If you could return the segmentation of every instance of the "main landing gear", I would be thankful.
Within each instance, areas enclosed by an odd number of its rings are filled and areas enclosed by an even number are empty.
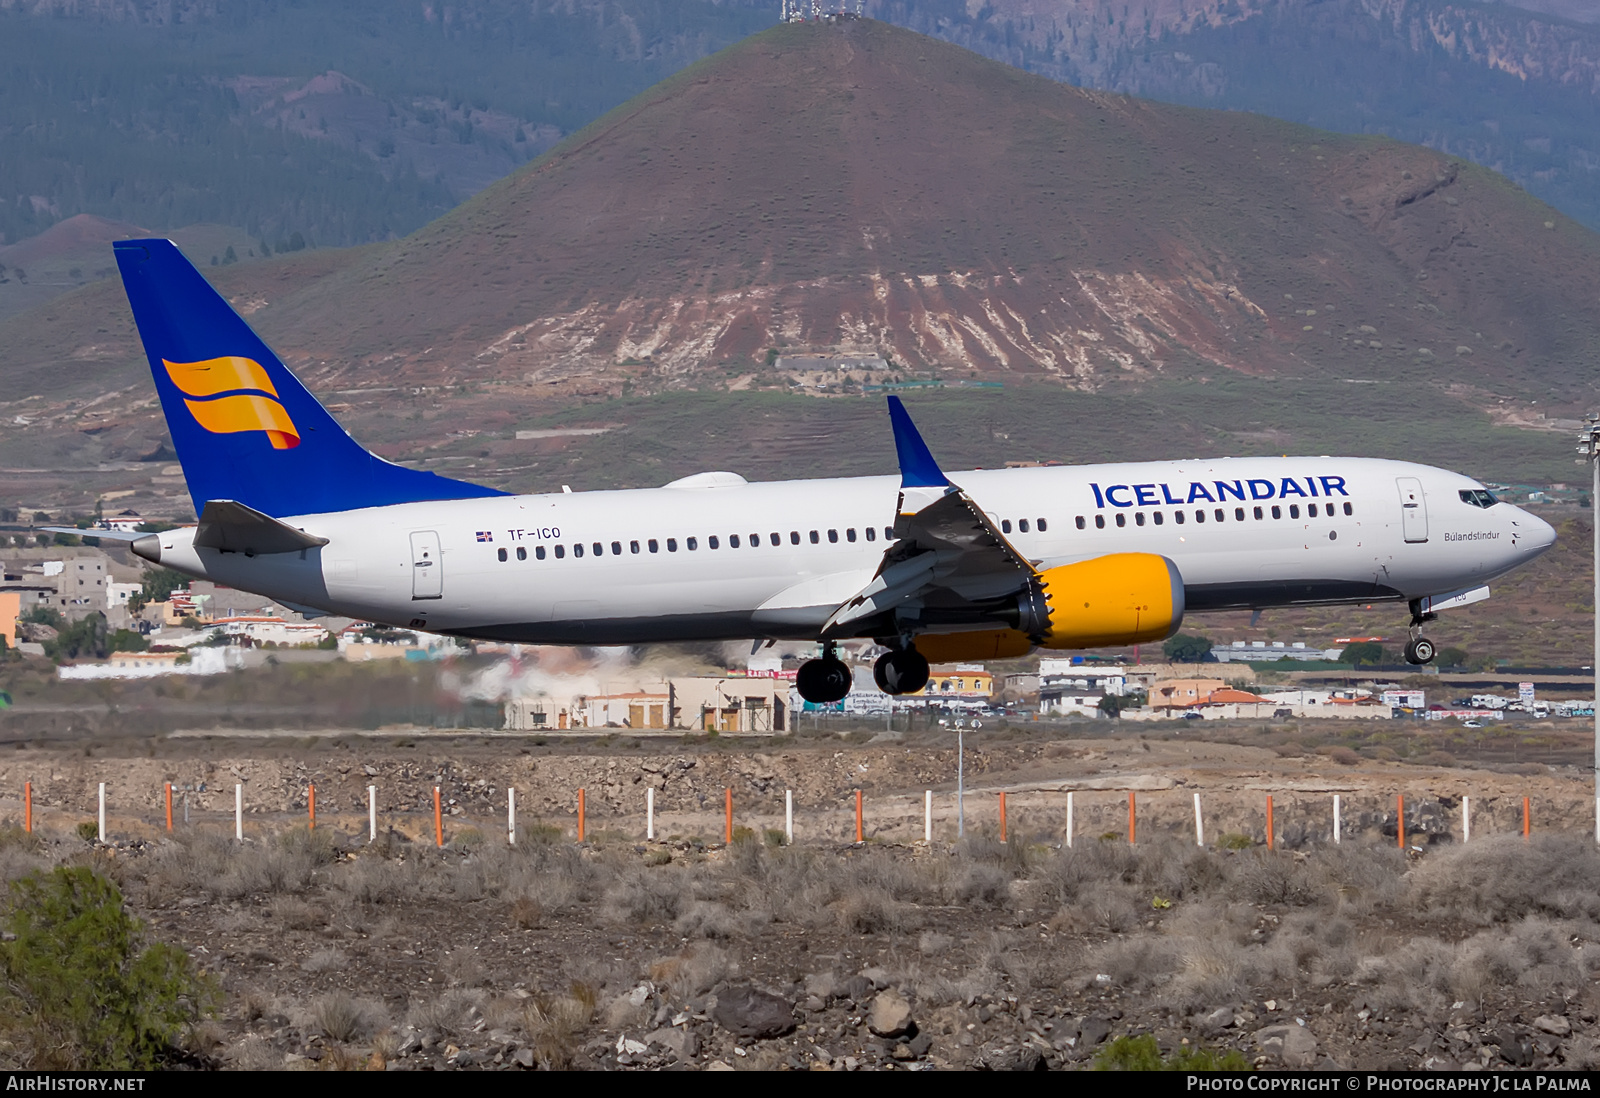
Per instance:
[[[849,692],[853,681],[852,675],[847,665],[836,656],[837,646],[833,641],[824,642],[822,657],[803,663],[797,672],[796,687],[802,698],[815,704],[832,704],[843,700]]]
[[[1410,639],[1404,649],[1404,657],[1407,663],[1414,665],[1424,665],[1434,661],[1437,649],[1432,641],[1420,635],[1422,626],[1428,622],[1437,620],[1437,614],[1430,612],[1422,612],[1419,603],[1414,600],[1411,605],[1412,617],[1408,629]]]
[[[874,665],[874,677],[877,684],[884,693],[891,695],[904,695],[920,692],[926,685],[930,676],[930,668],[927,660],[913,647],[908,646],[889,651],[880,657]]]

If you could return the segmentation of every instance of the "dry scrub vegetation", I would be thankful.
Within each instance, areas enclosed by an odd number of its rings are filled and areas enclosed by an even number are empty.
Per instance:
[[[0,871],[9,881],[49,863],[87,863],[113,879],[158,937],[179,944],[222,985],[225,1005],[186,1036],[186,1055],[237,1068],[676,1066],[1087,1066],[1108,1036],[1152,1034],[1168,1052],[1188,1043],[1241,1051],[1258,1061],[1350,1066],[1588,1066],[1597,1056],[1595,978],[1600,969],[1600,855],[1585,837],[1503,837],[1408,857],[1394,848],[1348,845],[1292,853],[1085,840],[1075,848],[978,836],[950,847],[781,847],[752,834],[722,850],[691,843],[577,845],[540,837],[511,848],[467,832],[442,851],[388,835],[372,846],[302,827],[245,847],[204,831],[177,840],[97,849],[74,841],[0,843]],[[760,1039],[727,1006],[752,986],[779,999],[779,1035]],[[875,1002],[905,1000],[913,1022],[886,1036],[874,1032]],[[1286,1043],[1275,1024],[1303,1030]]]

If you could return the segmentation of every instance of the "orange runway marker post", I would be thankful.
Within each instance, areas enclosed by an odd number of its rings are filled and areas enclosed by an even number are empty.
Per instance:
[[[731,845],[733,838],[733,804],[731,787],[725,787],[725,845]]]
[[[1269,849],[1274,849],[1274,822],[1273,799],[1272,795],[1268,795],[1266,799],[1266,843]]]
[[[171,833],[173,829],[172,804],[173,804],[172,791],[172,785],[168,781],[165,785],[165,820],[167,832]]]
[[[30,833],[33,831],[32,820],[32,800],[31,781],[25,783],[24,800],[24,827],[26,832]]]
[[[1530,798],[1525,796],[1523,800],[1523,838],[1528,839],[1531,833],[1531,813]]]
[[[1404,799],[1402,794],[1397,794],[1397,844],[1399,848],[1403,850],[1405,845]]]
[[[578,795],[577,840],[580,844],[585,841],[586,831],[586,811],[585,788],[579,788]]]
[[[863,822],[863,807],[862,803],[863,797],[862,791],[858,789],[855,794],[855,840],[858,844],[864,841]]]
[[[316,819],[316,806],[315,787],[313,782],[308,785],[308,829],[314,830]]]
[[[440,787],[436,786],[434,790],[434,807],[436,838],[436,847],[442,848],[443,843],[442,832],[442,808]]]
[[[1128,794],[1128,837],[1130,845],[1134,844],[1136,840],[1136,828],[1135,819],[1136,797],[1135,792],[1130,790]]]
[[[999,792],[999,815],[1000,841],[1003,843],[1007,842],[1007,801],[1005,792]]]

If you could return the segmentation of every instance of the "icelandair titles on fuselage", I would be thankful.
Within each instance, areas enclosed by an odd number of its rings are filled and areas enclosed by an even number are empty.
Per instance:
[[[1090,485],[1099,508],[1112,507],[1121,508],[1192,504],[1197,502],[1220,503],[1232,499],[1240,501],[1257,501],[1273,499],[1330,497],[1336,495],[1348,497],[1345,478],[1337,475],[1299,478],[1215,480],[1207,483],[1193,481],[1175,492],[1173,486],[1165,483],[1101,486],[1094,483]]]

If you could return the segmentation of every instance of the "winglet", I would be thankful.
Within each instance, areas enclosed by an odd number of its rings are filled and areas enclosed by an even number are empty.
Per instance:
[[[901,489],[919,487],[947,487],[950,483],[939,467],[899,398],[890,394],[887,398],[902,479]]]

